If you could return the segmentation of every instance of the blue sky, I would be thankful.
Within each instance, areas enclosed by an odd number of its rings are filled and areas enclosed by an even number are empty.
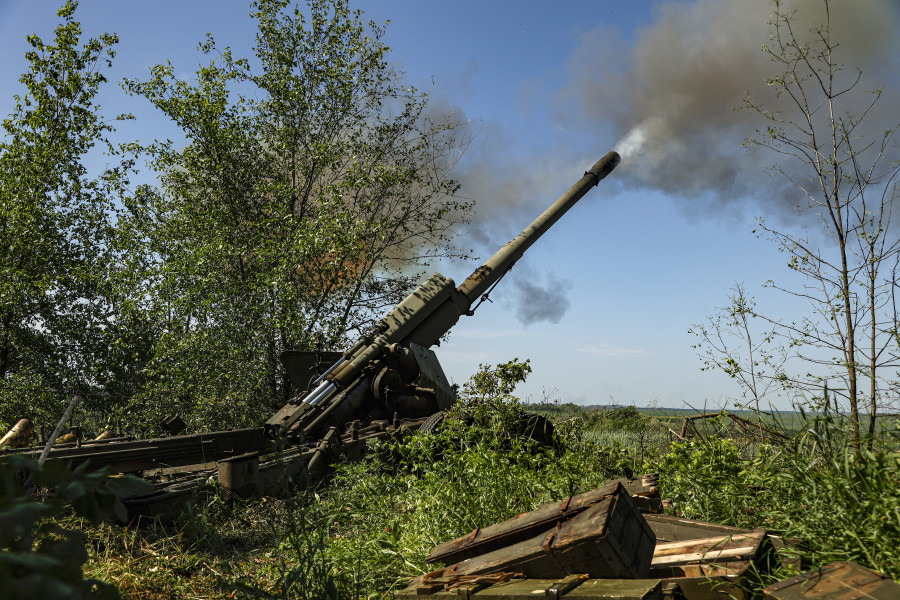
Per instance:
[[[803,225],[790,211],[792,192],[771,179],[763,168],[775,158],[746,154],[740,145],[750,124],[746,114],[734,112],[746,90],[760,93],[772,67],[759,50],[767,35],[768,4],[762,0],[626,1],[507,2],[380,0],[352,4],[378,23],[390,20],[385,41],[392,47],[391,61],[406,71],[408,82],[430,92],[435,107],[465,115],[479,134],[460,167],[464,194],[479,202],[479,216],[461,240],[484,259],[524,227],[611,148],[623,152],[623,164],[567,214],[527,254],[474,317],[462,319],[448,342],[436,350],[450,379],[461,383],[479,364],[531,358],[534,372],[520,394],[535,401],[545,397],[580,403],[718,407],[741,397],[741,390],[723,374],[702,372],[688,329],[726,303],[730,287],[743,283],[770,314],[801,315],[804,307],[761,287],[766,280],[793,284],[776,247],[752,233],[757,216],[790,229]],[[121,38],[112,79],[146,77],[149,66],[169,60],[187,78],[204,58],[195,48],[209,31],[238,55],[250,56],[255,31],[246,0],[135,1],[83,0],[77,14],[88,35],[115,31]],[[897,4],[862,0],[839,22],[848,55],[881,85],[896,85]],[[24,63],[25,37],[31,31],[50,39],[58,3],[41,0],[0,0],[0,113],[9,113]],[[138,119],[120,128],[122,138],[177,137],[178,132],[144,102],[110,86],[99,99],[105,113],[134,112]],[[543,299],[557,308],[554,319],[523,324],[516,311]],[[480,262],[434,266],[460,283]],[[625,153],[623,144],[642,138],[643,145]],[[896,123],[896,105],[887,98],[888,114]]]

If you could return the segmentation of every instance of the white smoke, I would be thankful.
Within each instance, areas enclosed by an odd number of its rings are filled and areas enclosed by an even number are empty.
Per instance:
[[[647,122],[643,122],[633,128],[618,142],[614,146],[617,150],[622,158],[626,163],[634,156],[641,152],[648,138],[648,130],[649,126]]]

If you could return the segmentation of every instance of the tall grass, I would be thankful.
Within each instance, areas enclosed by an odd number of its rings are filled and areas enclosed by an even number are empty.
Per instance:
[[[742,447],[733,440],[714,437],[699,438],[687,443],[677,443],[653,466],[663,474],[660,479],[663,492],[684,516],[742,527],[762,527],[787,536],[801,538],[804,542],[799,551],[809,564],[816,566],[839,560],[855,561],[896,578],[900,575],[900,463],[891,450],[895,442],[882,438],[881,443],[855,449],[847,432],[839,421],[826,417],[808,419],[799,434],[786,444],[777,446],[760,444]]]

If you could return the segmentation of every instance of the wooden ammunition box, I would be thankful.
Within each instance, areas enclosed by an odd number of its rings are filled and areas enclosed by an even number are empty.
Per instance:
[[[746,597],[745,585],[759,574],[769,572],[775,559],[772,544],[764,530],[753,530],[744,533],[675,542],[658,542],[654,553],[649,576],[663,580],[664,586],[676,584],[686,600],[740,600]]]
[[[426,559],[429,563],[439,561],[450,564],[529,539],[556,526],[559,522],[569,519],[599,501],[618,491],[620,484],[616,481],[595,490],[567,498],[562,501],[543,504],[535,510],[487,527],[476,529],[469,534],[436,546]]]
[[[455,564],[444,570],[445,576],[456,576],[506,572],[522,573],[529,578],[558,578],[573,574],[584,574],[594,578],[644,578],[648,576],[655,540],[653,533],[623,487],[618,484],[602,500],[593,504],[575,516],[527,540],[491,551]]]
[[[900,598],[900,585],[884,575],[878,573],[852,562],[836,562],[768,586],[763,591],[764,597],[776,600],[894,600]]]

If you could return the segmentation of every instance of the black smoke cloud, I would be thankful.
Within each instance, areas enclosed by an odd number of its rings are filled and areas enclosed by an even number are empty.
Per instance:
[[[515,236],[576,180],[566,176],[572,169],[572,158],[563,154],[535,157],[515,153],[513,149],[517,147],[515,136],[496,124],[477,123],[473,128],[478,134],[477,142],[468,151],[458,173],[464,197],[476,201],[476,213],[471,223],[466,226],[461,237],[483,261]],[[529,267],[527,255],[501,283],[494,296],[514,314],[520,323],[527,325],[543,322],[559,323],[571,304],[567,296],[571,283],[561,280],[552,273],[540,274]],[[591,164],[586,158],[574,162],[583,169]]]
[[[459,172],[465,196],[476,201],[476,215],[461,237],[483,261],[517,235],[579,178],[592,161],[583,157],[575,159],[562,153],[531,157],[513,153],[511,149],[517,147],[514,137],[496,125],[483,125],[478,145],[470,150]],[[498,287],[496,294],[522,324],[529,325],[540,322],[558,323],[570,307],[567,294],[572,284],[561,280],[552,273],[541,274],[530,268],[527,253]],[[580,167],[573,178],[573,164]]]
[[[559,278],[551,271],[542,276],[538,275],[533,269],[517,265],[510,283],[515,292],[512,307],[515,315],[522,324],[527,325],[542,322],[558,323],[571,306],[567,295],[571,286],[571,282]]]

